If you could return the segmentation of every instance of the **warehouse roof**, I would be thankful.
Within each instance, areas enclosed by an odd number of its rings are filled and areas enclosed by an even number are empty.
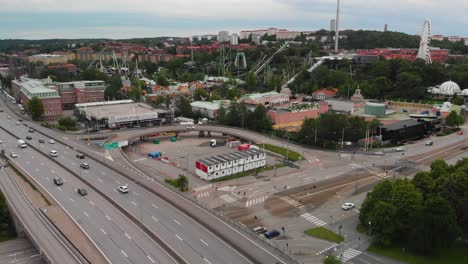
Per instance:
[[[256,155],[260,154],[265,153],[264,151],[253,149],[249,149],[251,150],[239,151],[236,152],[220,155],[198,160],[198,162],[202,163],[209,166],[215,165],[223,163],[230,161],[237,160],[242,158]]]
[[[398,122],[386,125],[381,126],[380,128],[388,130],[396,130],[417,125],[421,123],[416,120],[412,119],[408,119],[410,120],[405,120]]]

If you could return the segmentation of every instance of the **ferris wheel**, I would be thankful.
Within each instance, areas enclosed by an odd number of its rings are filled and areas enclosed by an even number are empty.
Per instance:
[[[417,58],[426,61],[427,64],[431,64],[432,62],[430,51],[431,31],[431,24],[430,20],[426,19],[424,22],[422,30],[421,35],[419,50],[417,56]]]

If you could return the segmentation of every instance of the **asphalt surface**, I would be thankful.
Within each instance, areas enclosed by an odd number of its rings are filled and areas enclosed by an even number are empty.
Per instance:
[[[0,264],[10,264],[14,263],[33,264],[44,264],[46,263],[42,258],[41,254],[37,250],[30,241],[22,238],[17,239],[0,243]]]
[[[76,192],[77,188],[85,187],[83,183],[48,158],[38,153],[31,148],[20,149],[17,145],[17,140],[2,130],[0,133],[4,148],[9,156],[11,151],[15,151],[20,157],[12,159],[24,170],[29,172],[34,178],[80,226],[103,253],[110,263],[176,263],[166,252],[133,223],[101,197],[87,187],[88,195],[83,197]],[[44,138],[37,133],[28,133],[28,128],[22,125],[16,126],[16,120],[6,118],[8,114],[2,113],[0,117],[0,121],[3,127],[10,130],[18,136],[24,138],[28,135],[32,136],[33,140],[27,140],[29,144],[33,144],[43,151],[48,153],[51,149],[56,149],[60,152],[58,159],[66,159],[61,156],[66,150],[61,151],[59,144],[38,143],[38,138]],[[63,186],[58,187],[53,184],[52,178],[59,175],[65,182]],[[70,155],[76,155],[73,151],[69,150]]]

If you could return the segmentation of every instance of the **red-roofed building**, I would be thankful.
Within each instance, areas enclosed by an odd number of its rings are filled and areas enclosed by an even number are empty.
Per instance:
[[[381,48],[375,48],[377,49],[365,50],[358,50],[356,54],[363,55],[372,55],[381,56],[387,59],[394,59],[398,58],[405,59],[411,61],[415,61],[418,53],[418,49],[403,49]],[[432,61],[444,63],[448,58],[449,54],[449,50],[445,49],[434,49],[430,51]]]
[[[336,88],[334,88],[330,90],[325,89],[321,89],[312,93],[312,97],[317,100],[324,100],[332,98],[336,96],[338,91],[338,89]]]
[[[54,65],[50,65],[46,68],[51,69],[66,69],[68,73],[72,74],[76,74],[78,71],[79,70],[77,66],[73,64],[58,64]]]

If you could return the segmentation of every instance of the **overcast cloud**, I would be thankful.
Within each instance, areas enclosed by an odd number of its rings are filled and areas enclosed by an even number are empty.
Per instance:
[[[225,29],[235,32],[244,29],[262,28],[271,26],[297,30],[315,30],[329,27],[329,20],[335,17],[336,0],[0,0],[0,38],[71,38],[104,37],[111,38],[169,36],[185,36],[208,33],[214,33]],[[468,37],[468,19],[465,13],[468,9],[468,0],[341,0],[342,6],[341,28],[382,30],[387,23],[390,30],[418,34],[425,18],[431,19],[434,34],[459,35]]]

